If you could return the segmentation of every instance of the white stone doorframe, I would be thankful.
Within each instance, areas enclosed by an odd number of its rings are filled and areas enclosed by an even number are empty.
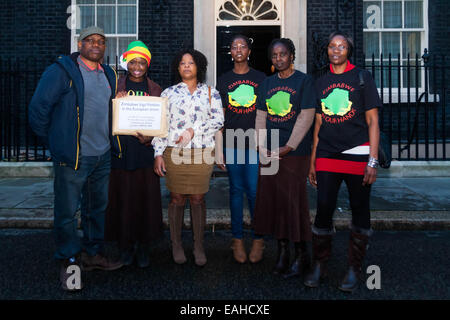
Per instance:
[[[215,4],[216,0],[194,0],[194,48],[202,52],[208,58],[208,68],[206,80],[209,85],[215,85],[216,79],[216,69],[215,65],[216,57],[216,33]],[[284,19],[281,26],[281,37],[290,38],[294,43],[296,50],[295,68],[306,73],[307,65],[307,0],[284,0]],[[246,25],[243,21],[242,25]]]

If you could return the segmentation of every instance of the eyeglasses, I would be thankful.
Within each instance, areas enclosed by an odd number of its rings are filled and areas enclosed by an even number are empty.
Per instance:
[[[346,49],[347,49],[347,47],[343,45],[338,45],[340,46],[328,46],[328,49],[333,51],[336,50],[342,51]]]
[[[105,46],[106,42],[106,40],[102,39],[97,40],[93,39],[83,39],[82,41],[86,43],[87,43],[92,46],[92,45],[97,44],[100,46]]]

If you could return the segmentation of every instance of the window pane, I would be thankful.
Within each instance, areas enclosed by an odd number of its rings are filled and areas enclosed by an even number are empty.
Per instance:
[[[388,89],[391,85],[392,88],[397,88],[399,87],[398,66],[397,61],[392,61],[391,68],[389,68],[389,63],[385,61],[384,63],[383,70],[383,86]]]
[[[363,27],[366,28],[370,29],[381,28],[381,2],[379,1],[366,1],[364,2],[363,3],[363,15],[364,13],[363,22]]]
[[[134,37],[120,37],[119,40],[119,56],[123,54],[126,50],[128,46],[131,42],[136,40],[136,38]]]
[[[118,8],[118,32],[119,34],[123,34],[136,33],[136,6],[121,6],[119,7]]]
[[[231,13],[234,14],[239,17],[241,14],[240,10],[234,4],[230,2],[226,2],[224,5],[224,8]]]
[[[383,14],[384,28],[402,28],[402,5],[401,1],[385,1],[384,4]]]
[[[379,43],[379,33],[377,32],[365,32],[364,35],[364,50],[366,57],[366,59],[371,59],[372,55],[374,55],[376,59],[377,58],[378,58],[380,54]]]
[[[110,65],[115,64],[117,52],[117,38],[115,37],[107,37],[107,42],[104,59],[104,63],[107,63],[107,57],[109,57],[109,61]]]
[[[136,4],[136,0],[118,0],[118,4]]]
[[[77,5],[84,4],[95,4],[95,0],[77,0],[76,3]]]
[[[382,41],[383,65],[383,83],[384,87],[388,88],[390,86],[398,88],[399,84],[398,69],[397,67],[398,63],[398,55],[400,52],[400,32],[386,32],[382,34]],[[391,54],[391,70],[389,70],[389,54]],[[389,84],[389,79],[391,81]]]
[[[403,52],[403,58],[407,58],[408,52],[410,55],[410,59],[415,57],[416,53],[420,56],[421,56],[421,41],[420,32],[403,32],[402,38]]]
[[[253,14],[256,16],[258,16],[272,9],[272,4],[270,2],[266,2]]]
[[[273,20],[277,19],[278,16],[276,12],[272,10],[260,16],[258,16],[258,20]],[[245,17],[247,18],[243,20],[254,20],[250,17]]]
[[[116,33],[115,22],[115,7],[111,6],[98,6],[97,9],[97,25],[102,28],[106,34]]]
[[[116,1],[114,0],[97,0],[97,4],[116,4]]]
[[[239,19],[237,17],[226,12],[220,12],[219,14],[219,18],[222,20],[235,20]]]
[[[405,28],[423,28],[423,6],[422,1],[405,1],[404,7],[405,9]]]
[[[92,6],[80,6],[80,16],[81,14],[80,21],[80,29],[77,29],[75,33],[79,34],[81,30],[89,26],[91,26],[95,24],[95,18],[94,16],[95,12],[95,8]]]
[[[400,52],[400,33],[398,32],[386,32],[382,33],[382,46],[383,60],[388,58],[390,53],[393,56],[391,57],[397,59],[397,56]]]

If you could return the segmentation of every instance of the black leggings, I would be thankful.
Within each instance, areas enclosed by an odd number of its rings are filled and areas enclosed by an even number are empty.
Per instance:
[[[319,171],[317,174],[317,213],[314,224],[315,228],[331,230],[333,227],[332,221],[334,212],[336,207],[337,197],[341,183],[345,180],[349,194],[350,205],[352,212],[352,222],[353,226],[365,229],[370,229],[370,195],[371,185],[362,186],[363,175],[357,175]]]

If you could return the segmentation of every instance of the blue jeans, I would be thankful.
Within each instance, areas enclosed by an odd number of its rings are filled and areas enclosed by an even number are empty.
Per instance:
[[[242,239],[243,233],[243,199],[244,193],[246,194],[251,218],[253,220],[256,196],[258,177],[258,154],[256,150],[250,149],[237,149],[225,148],[224,150],[225,154],[226,166],[228,172],[230,193],[230,200],[231,222],[233,238]],[[252,230],[252,238],[258,238],[254,234]]]
[[[102,251],[104,239],[104,230],[105,212],[108,201],[108,190],[111,161],[110,150],[101,156],[80,156],[79,161],[79,169],[75,171],[73,168],[54,163],[54,229],[56,245],[55,259],[66,259],[78,254],[83,248],[89,255],[93,256]],[[81,224],[83,232],[83,236],[82,240],[78,237],[77,230],[77,222],[76,212],[81,200]]]

